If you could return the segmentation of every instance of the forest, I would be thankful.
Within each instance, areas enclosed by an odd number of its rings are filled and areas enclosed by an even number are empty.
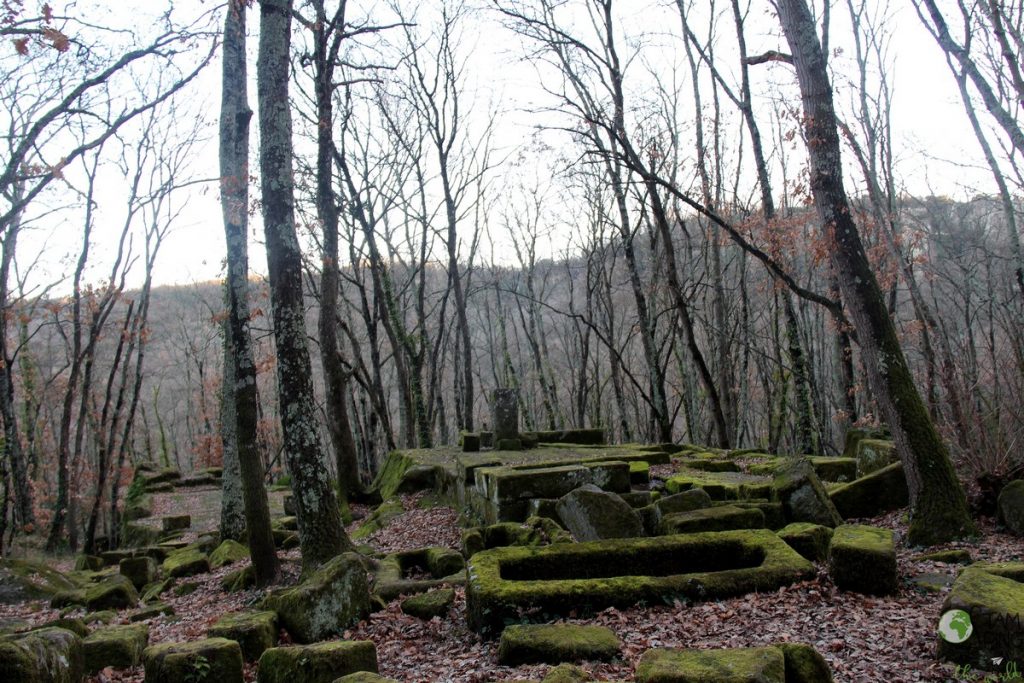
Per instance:
[[[428,0],[251,0],[155,2],[133,14],[116,3],[4,0],[0,15],[3,152],[0,156],[0,557],[89,557],[130,544],[128,512],[148,471],[174,471],[203,485],[216,473],[219,538],[246,542],[258,588],[295,578],[274,534],[280,500],[267,494],[290,488],[302,577],[353,549],[352,512],[375,515],[397,453],[449,453],[497,429],[496,390],[514,389],[523,434],[602,430],[605,445],[661,444],[743,456],[849,458],[852,433],[886,438],[906,477],[909,513],[899,523],[908,546],[934,546],[988,533],[1001,491],[1024,476],[1024,264],[1018,228],[1024,209],[1024,5],[996,0]],[[909,73],[902,65],[910,53],[928,72]],[[203,259],[203,279],[181,277]]]

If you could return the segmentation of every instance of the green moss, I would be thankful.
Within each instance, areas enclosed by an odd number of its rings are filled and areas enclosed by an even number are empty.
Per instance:
[[[634,539],[621,539],[549,546],[539,548],[513,547],[492,549],[474,555],[468,563],[467,600],[468,621],[472,630],[493,636],[506,622],[548,620],[554,616],[597,611],[611,606],[628,607],[639,603],[658,604],[676,599],[718,599],[757,590],[773,590],[814,574],[815,568],[768,530],[744,530]]]
[[[185,681],[207,681],[221,683],[241,683],[243,679],[243,662],[240,648],[237,642],[221,638],[211,638],[192,642],[167,643],[151,646],[145,649],[143,656],[146,683],[181,683]]]
[[[388,454],[371,487],[371,489],[379,492],[381,496],[385,500],[394,496],[397,489],[406,470],[416,464],[416,460],[408,453],[404,451],[393,451]]]
[[[115,575],[86,590],[85,595],[85,603],[88,611],[95,611],[109,609],[122,609],[134,607],[138,604],[139,596],[132,583],[127,577]]]
[[[784,652],[774,647],[759,647],[716,650],[656,649],[649,650],[642,655],[636,669],[636,682],[641,683],[749,683],[787,683]]]
[[[825,658],[810,645],[802,643],[781,643],[775,646],[783,652],[785,664],[785,683],[832,683],[832,675]]]
[[[566,663],[564,663],[552,668],[545,676],[541,683],[582,683],[593,680],[589,674],[582,667]]]
[[[864,476],[896,462],[898,458],[892,441],[869,438],[863,438],[858,441],[855,448],[858,476]]]
[[[671,494],[695,488],[703,488],[712,500],[737,500],[753,498],[769,498],[771,493],[771,483],[767,478],[739,472],[704,472],[683,468],[680,472],[666,480],[666,490]]]
[[[85,666],[88,673],[95,673],[109,666],[118,669],[122,669],[136,666],[140,663],[149,638],[148,626],[141,624],[111,626],[100,628],[84,639]]]
[[[48,628],[0,638],[0,680],[5,681],[31,683],[80,683],[84,674],[84,660],[82,642],[78,635],[61,628]]]
[[[619,654],[621,647],[620,641],[611,630],[604,626],[565,624],[544,624],[540,625],[508,625],[501,634],[498,653],[499,665],[510,666],[532,663],[543,663],[554,664],[590,660],[610,660]]]
[[[969,551],[964,549],[952,549],[948,550],[921,554],[915,557],[916,560],[923,561],[929,561],[953,564],[970,564],[972,559]]]
[[[366,538],[387,526],[393,520],[405,512],[399,499],[390,499],[378,506],[350,536],[353,540]]]
[[[430,547],[425,550],[425,562],[427,567],[434,578],[443,578],[462,571],[465,567],[465,560],[461,554],[448,548],[438,547]]]
[[[897,565],[893,536],[891,530],[861,525],[842,525],[834,530],[829,552],[829,569],[832,580],[840,589],[877,595],[886,595],[896,592],[898,585]]]
[[[873,517],[885,512],[905,507],[909,504],[909,492],[901,463],[894,463],[833,490],[829,494],[832,501],[844,519]]]
[[[152,583],[157,577],[157,566],[156,561],[151,557],[143,556],[122,559],[119,565],[119,573],[130,580],[136,589],[141,589],[148,584]]]
[[[336,679],[333,683],[398,683],[393,679],[385,678],[375,673],[364,671],[346,675]]]
[[[839,482],[847,482],[858,478],[858,469],[857,460],[853,458],[820,456],[811,456],[809,459],[817,475],[822,481]]]
[[[8,604],[18,602],[51,598],[60,591],[67,591],[75,589],[75,585],[63,574],[42,563],[11,559],[0,559],[0,604]]]
[[[123,525],[122,536],[122,544],[127,547],[135,548],[152,545],[158,542],[161,537],[161,530],[158,528],[143,522],[136,521],[134,522],[127,522]]]
[[[331,683],[340,676],[360,671],[376,672],[378,667],[374,644],[370,641],[336,641],[310,645],[267,649],[259,659],[258,683]]]
[[[249,558],[249,549],[245,546],[231,539],[222,542],[211,554],[209,558],[210,568],[215,569]]]
[[[942,607],[942,613],[955,609],[964,610],[970,615],[973,632],[963,643],[955,644],[938,637],[938,653],[940,658],[984,670],[1002,670],[1013,665],[1019,671],[1024,669],[1024,583],[990,572],[987,566],[975,564],[964,569],[954,584]],[[997,665],[992,661],[997,657],[1001,663]]]
[[[277,613],[272,611],[247,611],[224,614],[208,630],[208,636],[230,639],[239,643],[245,661],[257,661],[264,651],[276,645],[278,638],[278,624]]]
[[[668,514],[662,518],[659,527],[659,533],[663,535],[714,531],[723,531],[737,529],[756,529],[763,528],[765,524],[764,514],[758,509],[744,509],[731,505],[725,505],[685,512]]]
[[[210,565],[208,556],[199,550],[186,548],[169,554],[163,563],[162,568],[166,575],[172,577],[182,577],[205,573],[210,571]]]
[[[247,589],[255,586],[255,571],[251,564],[241,569],[235,570],[227,574],[221,581],[221,588],[228,592],[235,592]]]
[[[824,562],[828,557],[828,553],[834,529],[825,526],[804,522],[796,522],[788,525],[776,533],[779,537],[802,556],[810,561],[817,562]]]
[[[176,613],[171,606],[161,602],[155,602],[131,614],[128,621],[135,623],[157,618],[161,616],[172,616]]]
[[[402,601],[401,608],[404,613],[427,621],[435,616],[440,617],[447,615],[449,608],[453,604],[455,596],[454,589],[444,588],[427,592],[422,594],[410,597]]]
[[[89,629],[85,622],[81,618],[75,617],[61,617],[47,622],[38,628],[62,628],[70,631],[82,638],[89,636]]]

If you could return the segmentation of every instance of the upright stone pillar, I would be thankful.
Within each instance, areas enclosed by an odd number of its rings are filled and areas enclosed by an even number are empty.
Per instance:
[[[509,388],[494,389],[493,398],[493,428],[495,445],[503,439],[519,439],[518,390]]]

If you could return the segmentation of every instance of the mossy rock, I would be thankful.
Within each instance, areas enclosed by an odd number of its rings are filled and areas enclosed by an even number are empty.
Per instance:
[[[783,505],[779,502],[775,502],[762,499],[749,499],[725,502],[723,501],[713,503],[714,506],[730,505],[742,509],[756,509],[761,511],[764,517],[764,527],[776,531],[787,525],[787,521]]]
[[[400,500],[396,499],[391,499],[386,501],[376,508],[350,536],[353,540],[366,538],[387,526],[393,520],[405,512]]]
[[[810,459],[802,457],[788,461],[779,467],[773,481],[773,499],[782,503],[787,522],[807,522],[832,527],[842,524],[843,519],[815,471]]]
[[[127,503],[122,514],[123,521],[134,521],[152,516],[153,502],[152,495],[145,494]]]
[[[743,530],[552,545],[538,548],[520,547],[496,548],[475,554],[467,564],[467,619],[471,629],[489,637],[510,621],[550,620],[553,616],[592,613],[611,607],[629,607],[639,603],[660,604],[678,599],[715,600],[756,591],[772,591],[815,574],[814,566],[768,530]],[[641,568],[646,575],[636,575]]]
[[[434,617],[442,617],[446,615],[449,609],[454,602],[455,594],[454,590],[450,588],[443,588],[410,597],[402,601],[401,609],[405,614],[428,621]]]
[[[263,683],[331,683],[340,676],[362,671],[376,673],[378,669],[375,645],[370,641],[333,641],[302,646],[270,648],[264,652],[259,661],[257,681]]]
[[[785,657],[781,649],[774,647],[759,647],[712,650],[680,649],[651,649],[642,655],[636,667],[636,682],[642,683],[787,683]]]
[[[92,674],[108,667],[123,669],[137,666],[142,660],[142,655],[148,643],[150,629],[144,624],[110,626],[99,628],[83,640],[86,672]]]
[[[546,674],[540,683],[583,683],[594,680],[582,667],[567,663],[563,663],[554,667]]]
[[[950,550],[937,551],[918,555],[914,559],[920,561],[930,561],[951,564],[969,564],[973,561],[970,552],[964,549],[948,549]]]
[[[236,541],[228,539],[222,542],[209,556],[209,562],[211,569],[216,569],[229,564],[249,558],[249,549]]]
[[[162,602],[157,602],[140,609],[133,613],[129,617],[129,622],[136,623],[157,618],[161,616],[174,616],[175,610],[169,605]]]
[[[281,516],[283,517],[278,517],[272,520],[272,528],[296,532],[298,531],[298,520],[297,516]]]
[[[895,593],[898,587],[898,577],[893,532],[887,529],[861,525],[843,525],[835,529],[829,549],[829,573],[836,586],[843,590],[876,595],[886,595]]]
[[[399,683],[394,679],[383,677],[376,673],[363,671],[350,674],[341,677],[334,680],[333,683]]]
[[[76,556],[74,567],[75,571],[100,571],[104,566],[104,561],[102,557],[85,554],[80,554]]]
[[[998,518],[1000,523],[1006,527],[1010,532],[1018,536],[1024,536],[1024,480],[1016,480],[1004,486],[998,497],[997,504]]]
[[[156,561],[152,557],[146,556],[141,556],[123,559],[119,564],[119,568],[120,574],[128,578],[136,589],[140,590],[145,586],[154,582],[158,577],[158,569]]]
[[[0,618],[0,637],[18,632],[30,630],[32,626],[30,622],[24,619],[15,617],[10,617],[6,618]]]
[[[592,660],[606,661],[618,656],[621,649],[621,642],[611,630],[602,626],[567,624],[508,625],[501,634],[498,653],[498,663],[504,666],[517,666],[521,664],[541,663],[554,664]]]
[[[909,494],[902,464],[897,462],[832,490],[828,495],[840,514],[845,519],[874,517],[889,511],[906,507],[909,503]]]
[[[709,508],[670,514],[663,517],[659,525],[658,532],[662,535],[720,531],[740,529],[760,529],[765,527],[765,520],[763,512],[756,508],[746,509],[731,505],[723,505]]]
[[[89,629],[84,620],[78,617],[68,617],[64,616],[47,622],[38,627],[31,629],[34,630],[41,628],[62,628],[71,631],[83,639],[89,635]]]
[[[742,471],[740,466],[732,460],[726,459],[693,459],[684,461],[684,465],[688,468],[700,471],[709,472],[738,472]]]
[[[776,533],[779,537],[802,556],[812,562],[824,562],[828,557],[829,548],[833,533],[833,528],[805,522],[797,522],[788,525]]]
[[[427,567],[434,578],[443,578],[459,572],[465,569],[465,560],[462,555],[458,552],[449,548],[441,547],[431,547],[426,549],[425,556],[425,560]]]
[[[171,578],[166,578],[149,584],[142,589],[141,596],[142,603],[150,603],[157,599],[166,591],[175,585],[175,579]]]
[[[83,619],[88,626],[95,627],[98,625],[105,625],[109,624],[117,618],[117,612],[110,610],[103,610],[95,612],[91,612],[84,615]]]
[[[369,591],[366,574],[361,558],[357,553],[343,553],[324,564],[296,586],[271,592],[263,601],[263,608],[276,611],[282,624],[296,642],[307,643],[319,641],[329,637],[339,635],[347,628],[369,614]]]
[[[202,584],[198,581],[189,581],[187,582],[183,582],[174,586],[172,591],[174,596],[179,597],[186,596],[191,594],[202,588]]]
[[[640,487],[644,487],[650,483],[650,464],[644,461],[635,461],[629,463],[629,474],[631,486]]]
[[[769,498],[772,491],[771,481],[764,477],[738,472],[720,472],[714,473],[685,469],[666,480],[665,485],[667,491],[672,494],[700,487],[715,501],[729,501],[753,498]]]
[[[177,578],[210,572],[210,564],[208,556],[199,550],[187,548],[170,553],[164,561],[162,567],[163,571],[167,576]]]
[[[862,477],[892,464],[898,460],[894,445],[892,441],[869,438],[863,438],[856,444],[857,477]]]
[[[12,559],[0,559],[0,604],[11,604],[34,600],[47,599],[62,591],[74,590],[77,586],[62,573],[42,563]]]
[[[462,432],[460,436],[460,444],[462,452],[479,452],[481,447],[480,438],[480,433]]]
[[[371,490],[378,492],[384,500],[391,499],[396,493],[405,471],[417,464],[416,460],[407,453],[402,451],[392,451],[388,455],[371,486]]]
[[[300,540],[297,533],[281,529],[274,529],[272,532],[275,547],[282,550],[287,550],[300,546]]]
[[[853,458],[822,456],[810,456],[809,459],[818,478],[823,481],[832,482],[849,482],[859,477],[857,460]]]
[[[578,541],[592,541],[615,538],[630,538],[644,535],[643,525],[640,516],[624,501],[615,493],[605,491],[593,484],[586,484],[567,493],[560,498],[556,506],[560,520]]]
[[[77,634],[62,628],[46,628],[0,638],[0,681],[15,683],[79,683],[84,677],[84,658],[82,640]]]
[[[783,652],[785,664],[785,683],[832,683],[833,679],[827,660],[810,645],[804,643],[792,642],[790,643],[781,643],[775,646]]]
[[[123,525],[121,540],[123,545],[129,548],[135,548],[153,545],[160,541],[161,537],[161,530],[158,528],[140,521],[129,521]]]
[[[221,589],[227,592],[235,592],[248,589],[254,587],[256,583],[255,569],[251,564],[246,567],[229,572],[221,581]]]
[[[210,638],[196,641],[159,644],[146,648],[143,654],[146,683],[181,683],[185,681],[207,681],[221,683],[243,683],[243,659],[238,642],[222,638]]]
[[[185,547],[185,549],[196,550],[208,555],[220,545],[221,539],[218,532],[211,531],[200,534],[194,542]]]
[[[1021,672],[1024,668],[1024,582],[988,571],[992,566],[977,563],[964,569],[954,584],[942,607],[943,614],[953,610],[962,610],[969,615],[972,630],[965,641],[958,643],[947,642],[940,634],[938,638],[938,655],[942,659],[988,671],[1006,671],[1010,666]],[[1015,563],[1020,568],[1024,567],[1023,563]]]
[[[208,636],[224,638],[238,642],[242,650],[243,658],[247,661],[257,661],[264,651],[276,645],[278,640],[278,622],[277,613],[272,611],[245,611],[225,614],[208,628]]]
[[[139,596],[132,582],[126,577],[119,575],[115,575],[85,590],[85,606],[90,611],[96,611],[110,609],[116,610],[135,607],[139,601]]]

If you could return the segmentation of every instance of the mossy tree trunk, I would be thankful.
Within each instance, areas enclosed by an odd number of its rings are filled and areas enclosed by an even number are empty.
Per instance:
[[[278,575],[278,563],[270,525],[270,516],[257,437],[258,406],[257,375],[249,331],[247,239],[248,222],[249,128],[252,112],[247,103],[246,48],[246,1],[231,0],[226,10],[223,50],[222,100],[220,142],[221,201],[227,248],[227,281],[228,319],[226,324],[224,385],[227,407],[225,417],[232,422],[226,429],[234,439],[236,465],[230,462],[231,455],[225,454],[225,498],[229,498],[232,473],[229,468],[236,466],[240,481],[250,553],[258,586],[272,583]],[[237,520],[227,520],[225,535],[236,533]]]
[[[880,288],[869,263],[854,222],[843,184],[837,123],[826,66],[813,19],[805,0],[778,0],[778,14],[790,47],[803,101],[805,131],[810,161],[810,183],[825,237],[831,245],[831,255],[843,296],[854,321],[870,386],[893,435],[893,439],[905,471],[911,499],[912,515],[909,537],[910,543],[931,545],[962,537],[974,531],[962,486],[956,476],[946,446],[934,426],[914,384]]]
[[[339,505],[323,460],[323,450],[314,400],[310,357],[306,337],[301,255],[294,218],[292,125],[288,90],[290,71],[290,39],[292,4],[291,0],[260,0],[261,18],[257,70],[262,206],[277,362],[278,392],[285,450],[293,482],[303,562],[307,569],[318,566],[352,546],[342,526]]]

